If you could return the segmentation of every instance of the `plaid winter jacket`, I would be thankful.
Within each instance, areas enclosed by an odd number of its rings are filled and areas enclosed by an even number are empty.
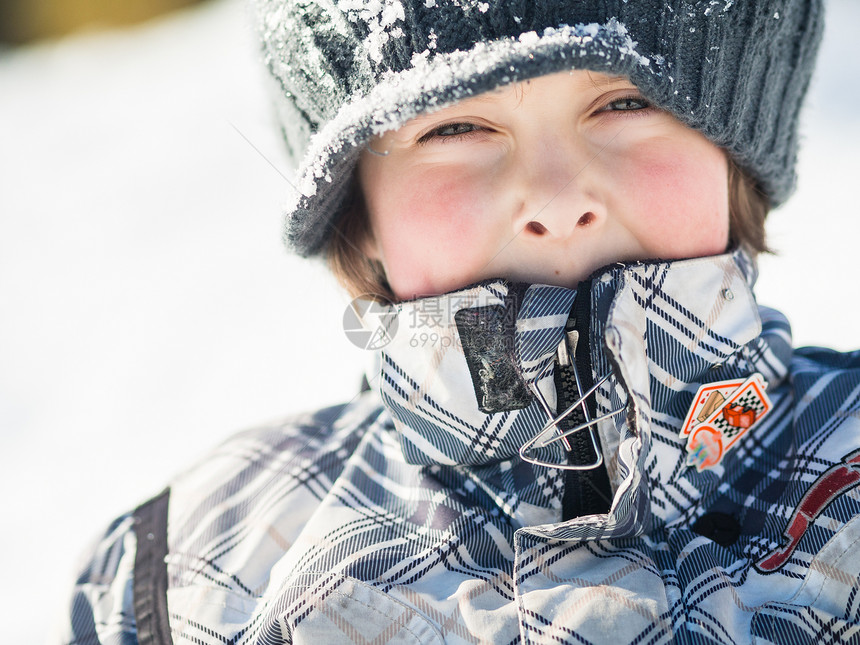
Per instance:
[[[751,291],[756,269],[740,252],[711,258],[610,267],[575,290],[487,281],[445,296],[404,303],[379,315],[380,369],[368,378],[372,388],[345,405],[238,434],[173,482],[165,492],[115,522],[98,544],[74,591],[67,643],[315,643],[860,643],[860,354],[791,348],[789,327],[781,314],[757,306]]]

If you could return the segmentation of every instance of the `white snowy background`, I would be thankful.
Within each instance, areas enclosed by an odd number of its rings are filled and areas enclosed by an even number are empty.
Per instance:
[[[366,356],[343,337],[340,320],[347,301],[319,266],[289,256],[282,247],[280,205],[290,189],[279,134],[269,112],[252,33],[241,0],[218,0],[129,29],[86,34],[0,53],[0,548],[3,641],[12,644],[45,642],[70,588],[77,554],[114,517],[161,490],[170,477],[232,432],[293,412],[348,400],[357,390]],[[805,121],[798,194],[770,218],[771,241],[781,256],[763,258],[758,300],[784,310],[792,320],[797,344],[821,344],[847,350],[860,346],[858,259],[860,163],[860,61],[856,55],[860,2],[831,0],[828,27]]]

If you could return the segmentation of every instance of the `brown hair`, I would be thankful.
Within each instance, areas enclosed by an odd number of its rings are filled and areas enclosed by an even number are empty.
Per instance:
[[[326,260],[329,268],[337,280],[346,290],[353,299],[360,296],[373,300],[395,302],[396,298],[388,284],[384,268],[381,261],[369,258],[365,250],[373,241],[373,234],[364,201],[356,181],[353,180],[344,210],[335,222],[334,229],[326,249]]]
[[[380,301],[396,302],[396,298],[388,284],[382,263],[368,257],[364,250],[374,240],[365,206],[356,182],[353,183],[347,205],[335,224],[335,229],[327,248],[326,258],[330,269],[338,281],[352,297],[365,296]],[[763,252],[771,252],[766,243],[765,220],[770,208],[769,199],[758,187],[755,181],[729,157],[728,166],[728,186],[730,229],[729,248],[743,247],[754,256]]]
[[[765,220],[770,208],[770,199],[758,186],[756,182],[729,157],[728,162],[728,182],[730,233],[730,249],[741,246],[754,256],[760,253],[772,253],[766,242]]]

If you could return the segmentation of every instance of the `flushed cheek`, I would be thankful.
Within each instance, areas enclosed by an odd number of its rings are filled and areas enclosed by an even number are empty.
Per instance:
[[[480,185],[445,174],[408,178],[388,195],[377,214],[377,229],[381,231],[384,258],[390,283],[400,298],[446,291],[471,282],[477,265],[487,260],[482,255],[481,249],[487,237],[487,220],[484,209],[488,207],[488,199],[481,197]]]
[[[709,255],[724,252],[728,238],[728,217],[727,182],[725,164],[721,157],[669,155],[662,157],[652,157],[645,163],[638,165],[632,175],[636,206],[642,219],[637,225],[639,238],[645,248],[656,256],[668,259]]]

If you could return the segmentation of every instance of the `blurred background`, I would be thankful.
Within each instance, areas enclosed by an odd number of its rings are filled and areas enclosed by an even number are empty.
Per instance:
[[[346,340],[340,323],[347,300],[318,265],[291,257],[281,246],[281,205],[291,189],[279,132],[270,112],[252,28],[243,0],[137,0],[6,0],[0,4],[0,459],[0,511],[4,529],[0,534],[0,605],[4,612],[4,643],[46,643],[72,583],[76,557],[113,517],[161,490],[168,479],[232,432],[294,412],[348,400],[356,393],[366,356]],[[860,222],[857,189],[860,166],[860,63],[855,55],[860,6],[855,0],[830,0],[828,25],[818,70],[804,117],[798,194],[770,218],[771,243],[781,255],[762,259],[758,299],[789,314],[797,343],[852,349],[860,346],[860,303],[856,261]]]
[[[108,0],[4,0],[0,5],[0,41],[8,45],[21,45],[36,41],[65,36],[88,29],[102,29],[132,25],[193,4],[198,4],[200,0],[143,0],[120,2]]]

